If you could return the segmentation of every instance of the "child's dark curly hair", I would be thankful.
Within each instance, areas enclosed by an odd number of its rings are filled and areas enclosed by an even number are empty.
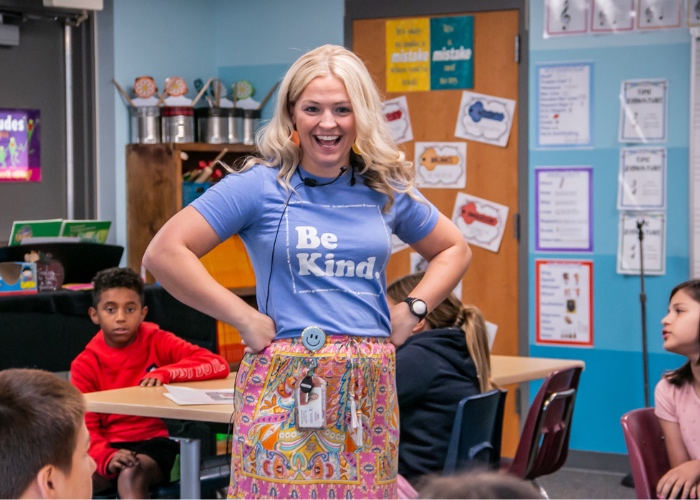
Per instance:
[[[99,271],[92,280],[93,289],[92,290],[92,306],[97,308],[103,291],[116,288],[126,288],[134,291],[139,295],[142,307],[145,303],[144,283],[142,279],[136,272],[129,268],[121,268],[115,267]]]

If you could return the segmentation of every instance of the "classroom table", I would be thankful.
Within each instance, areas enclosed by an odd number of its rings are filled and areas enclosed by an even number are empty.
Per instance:
[[[85,394],[88,412],[107,413],[222,423],[230,423],[232,415],[232,407],[228,405],[197,405],[179,406],[161,394],[168,391],[163,387],[141,387],[137,386]],[[579,360],[491,355],[492,379],[499,385],[506,385],[527,382],[547,377],[551,373],[557,370],[578,366],[584,367],[584,362]],[[181,498],[200,498],[199,474],[199,465],[200,453],[198,440],[185,439],[181,441]],[[173,384],[200,389],[217,389],[232,388],[234,384],[235,372],[223,379]]]

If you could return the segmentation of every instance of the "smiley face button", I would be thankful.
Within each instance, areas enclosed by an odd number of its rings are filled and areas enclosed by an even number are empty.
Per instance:
[[[302,344],[310,351],[314,352],[320,349],[325,344],[326,336],[325,332],[317,326],[311,326],[306,328],[302,331],[301,336]]]

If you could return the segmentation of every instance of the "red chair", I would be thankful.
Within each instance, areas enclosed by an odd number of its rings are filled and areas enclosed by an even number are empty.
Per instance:
[[[501,469],[522,479],[530,480],[547,499],[546,492],[536,483],[536,478],[556,472],[563,466],[567,458],[571,425],[576,393],[582,368],[573,367],[554,372],[547,377],[540,388],[531,405],[519,442],[514,459],[508,464],[502,463]]]
[[[637,498],[642,499],[656,498],[656,486],[659,480],[670,468],[663,433],[653,408],[643,408],[630,411],[622,416],[621,423],[626,444]]]

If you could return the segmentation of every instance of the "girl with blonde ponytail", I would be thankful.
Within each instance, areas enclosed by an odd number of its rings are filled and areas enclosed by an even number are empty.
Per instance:
[[[497,387],[491,377],[490,354],[485,320],[480,310],[475,305],[463,305],[455,294],[451,294],[415,326],[412,336],[396,351],[396,373],[400,421],[399,473],[415,486],[422,475],[442,472],[458,402],[465,397],[488,391]],[[390,304],[398,304],[407,298],[423,277],[423,273],[416,273],[398,279],[387,287],[387,298]]]

